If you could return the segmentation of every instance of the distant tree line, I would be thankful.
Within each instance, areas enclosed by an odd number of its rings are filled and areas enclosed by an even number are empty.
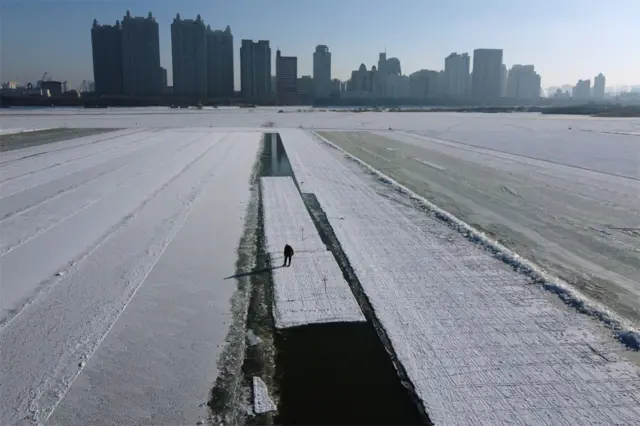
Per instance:
[[[317,99],[312,106],[319,107],[356,107],[378,109],[382,108],[406,112],[416,111],[425,112],[478,112],[495,113],[518,112],[535,112],[546,114],[588,115],[602,117],[640,117],[640,105],[600,104],[590,103],[586,104],[562,106],[540,105],[527,106],[509,105],[469,105],[468,101],[401,99],[347,99],[332,97],[324,99]],[[81,97],[7,97],[0,95],[0,107],[19,106],[58,107],[82,107],[89,108],[170,106],[175,108],[195,106],[227,106],[256,107],[255,103],[247,102],[240,97],[217,99],[206,99],[201,101],[173,96],[143,97],[111,96],[97,96],[93,94],[85,94]],[[277,102],[262,102],[256,105],[265,106],[275,106]]]

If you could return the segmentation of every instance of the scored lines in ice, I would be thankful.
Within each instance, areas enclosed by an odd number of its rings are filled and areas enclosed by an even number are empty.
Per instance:
[[[92,251],[97,241],[102,241],[131,219],[141,209],[159,193],[215,147],[221,139],[204,144],[195,144],[193,150],[179,160],[171,163],[172,167],[160,169],[162,172],[152,175],[145,181],[115,193],[113,198],[108,197],[93,205],[92,209],[85,209],[74,215],[75,219],[71,221],[67,220],[51,228],[45,233],[40,233],[38,241],[31,238],[31,242],[0,256],[0,267],[3,271],[4,281],[12,287],[7,289],[9,299],[4,301],[14,309],[23,305],[25,300],[29,300],[32,293],[58,270],[68,264],[70,259],[83,258],[87,250]],[[30,259],[32,267],[26,270],[22,265],[25,259]],[[107,201],[108,208],[99,208]],[[52,252],[51,247],[57,248]],[[62,243],[68,238],[68,242]]]
[[[445,168],[434,163],[429,162],[418,158],[410,158],[413,160],[417,162],[422,164],[440,171],[442,171],[446,170]]]
[[[141,206],[138,210],[140,214],[149,214],[166,209],[167,205],[174,205],[179,208],[172,214],[163,213],[165,220],[157,222],[163,224],[163,236],[157,236],[157,224],[153,226],[145,226],[139,225],[135,228],[138,232],[142,230],[145,235],[152,235],[149,246],[144,252],[147,256],[146,263],[136,268],[128,269],[133,274],[125,279],[134,286],[128,288],[131,292],[118,302],[123,304],[118,308],[112,311],[109,316],[99,319],[102,323],[90,328],[94,334],[99,334],[99,338],[94,341],[88,338],[84,343],[84,356],[87,360],[92,357],[94,353],[123,313],[179,231],[191,213],[197,201],[203,190],[215,176],[218,168],[228,157],[229,152],[234,148],[233,143],[227,143],[223,151],[208,162],[205,156],[214,157],[212,150],[223,138],[217,140],[201,155],[189,164],[177,175],[150,198],[148,210],[144,211]],[[48,420],[63,399],[82,370],[72,370],[70,378],[65,381],[64,389],[50,407],[40,415],[46,415],[44,421]],[[185,184],[187,179],[193,180],[195,176],[201,176],[191,184]],[[190,188],[185,197],[181,195],[183,188]],[[108,244],[115,244],[114,240],[108,242],[105,237],[105,251]],[[124,223],[122,223],[113,233],[123,229]],[[152,208],[152,202],[163,208]],[[146,244],[138,243],[137,245],[141,250]],[[104,328],[97,332],[95,328]],[[176,205],[175,200],[181,202]],[[98,247],[91,252],[96,251]]]
[[[281,268],[278,263],[273,263],[274,297],[274,314],[276,327],[280,329],[311,324],[337,322],[359,322],[365,320],[349,287],[334,257],[322,240],[295,184],[290,177],[262,177],[261,182],[265,237],[268,251],[272,256],[272,261],[278,262],[281,258],[277,257],[286,243],[291,244],[295,251],[292,267]]]
[[[359,145],[355,145],[356,148],[372,156],[377,159],[385,162],[389,162],[389,160],[381,156],[369,149],[361,146]]]
[[[68,160],[56,161],[51,164],[46,163],[42,166],[38,166],[36,161],[31,162],[37,166],[32,170],[23,174],[24,170],[30,163],[16,165],[19,169],[20,174],[8,178],[0,182],[0,199],[48,182],[105,162],[121,156],[123,152],[135,152],[154,142],[145,141],[156,136],[152,134],[142,138],[138,138],[131,142],[110,147],[106,149],[76,158]],[[141,147],[135,145],[141,143]],[[4,171],[2,175],[7,175]]]
[[[145,155],[139,149],[122,156],[112,158],[107,160],[61,176],[0,198],[5,199],[0,206],[0,220],[21,213],[46,201],[60,196],[66,192],[77,188],[87,184],[108,173],[130,165],[134,161],[142,159],[148,160],[150,156]],[[146,150],[157,150],[158,146],[150,146]],[[183,149],[187,145],[180,145],[179,151]],[[160,141],[149,144],[152,145],[161,143],[163,141]],[[156,156],[161,153],[152,153],[151,156]]]
[[[179,149],[163,151],[155,155],[144,157],[144,163],[130,163],[115,169],[132,168],[128,173],[117,173],[106,176],[98,181],[96,177],[68,190],[64,190],[49,198],[14,215],[1,219],[2,227],[0,227],[0,258],[15,249],[55,226],[69,219],[98,202],[119,190],[123,186],[151,172],[166,163],[175,159],[171,154],[179,152],[196,141],[192,140],[185,144],[179,145]],[[107,172],[98,175],[103,177]]]
[[[516,421],[535,417],[534,413],[547,409],[549,399],[561,402],[553,407],[563,411],[578,408],[576,403],[564,397],[563,383],[568,382],[580,391],[577,397],[590,403],[581,413],[573,412],[572,421],[579,417],[585,425],[602,417],[603,423],[612,423],[611,404],[603,392],[611,385],[621,385],[639,374],[636,366],[613,356],[609,362],[594,354],[589,346],[595,344],[614,349],[617,344],[577,313],[555,306],[541,288],[529,285],[529,278],[504,268],[489,254],[463,240],[449,243],[415,232],[418,228],[393,204],[379,198],[370,186],[302,131],[291,131],[282,139],[287,152],[302,163],[291,162],[296,178],[309,183],[308,190],[321,198],[324,210],[396,353],[435,423],[444,423],[452,419],[457,424],[501,424],[488,421],[486,407],[495,407],[495,411]],[[625,391],[619,408],[637,408],[639,403]],[[512,398],[499,396],[501,392],[518,386],[519,393]],[[469,387],[475,404],[464,403],[470,399],[460,391]],[[319,138],[356,161],[360,161],[323,138]],[[541,385],[550,391],[548,397],[540,396],[538,389]],[[313,179],[314,175],[332,175],[332,180]],[[352,182],[356,188],[333,182]],[[528,399],[525,407],[516,396]],[[393,182],[389,177],[377,174],[387,182]]]
[[[53,144],[46,144],[38,145],[4,153],[0,162],[0,169],[8,167],[13,163],[18,163],[24,160],[32,161],[41,159],[45,160],[51,156],[56,155],[65,151],[87,147],[116,139],[123,138],[147,131],[148,129],[127,129],[120,130],[72,139],[57,142]],[[109,137],[101,137],[107,135]],[[53,146],[57,147],[52,149]]]

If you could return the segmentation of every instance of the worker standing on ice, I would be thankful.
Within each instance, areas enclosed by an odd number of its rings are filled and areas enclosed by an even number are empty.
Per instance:
[[[284,266],[290,266],[291,264],[292,257],[294,253],[294,252],[293,248],[288,244],[286,244],[284,250],[284,259],[283,268]],[[288,265],[287,264],[287,259],[288,261]]]

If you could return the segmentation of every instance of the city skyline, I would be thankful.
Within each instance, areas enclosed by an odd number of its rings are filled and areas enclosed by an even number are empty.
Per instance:
[[[504,62],[508,68],[515,64],[534,64],[544,87],[573,84],[582,79],[592,79],[601,72],[607,77],[607,86],[639,84],[633,79],[640,75],[640,61],[629,55],[616,54],[619,45],[606,46],[603,41],[588,46],[591,53],[586,58],[581,49],[595,36],[589,31],[568,33],[562,40],[563,44],[580,39],[582,43],[563,53],[565,60],[560,62],[552,61],[557,55],[557,45],[547,44],[550,33],[541,31],[545,22],[537,24],[538,31],[526,34],[526,23],[531,24],[531,16],[513,20],[521,23],[521,33],[503,35],[514,23],[503,23],[497,36],[490,31],[470,37],[441,33],[442,37],[433,38],[427,26],[420,34],[415,32],[414,13],[392,11],[384,4],[375,7],[385,11],[390,25],[374,25],[379,30],[373,35],[369,26],[362,26],[355,18],[350,30],[338,24],[354,12],[353,2],[340,8],[341,13],[330,13],[323,9],[331,9],[332,0],[320,11],[317,6],[304,7],[308,19],[286,19],[284,25],[256,25],[255,17],[246,14],[246,5],[259,9],[267,22],[274,14],[286,12],[284,16],[299,16],[301,12],[294,2],[283,0],[265,8],[245,0],[217,3],[194,1],[189,3],[137,1],[99,2],[24,1],[20,2],[1,0],[1,24],[0,79],[35,83],[45,71],[55,79],[68,80],[77,84],[82,80],[93,79],[90,37],[86,36],[94,18],[101,24],[115,24],[129,7],[133,16],[145,16],[151,10],[159,25],[161,66],[167,69],[170,85],[173,80],[171,52],[171,24],[177,13],[192,18],[200,14],[205,23],[215,28],[230,26],[234,37],[234,89],[240,90],[239,46],[242,39],[269,40],[272,48],[271,63],[275,64],[275,51],[279,49],[289,55],[298,57],[298,76],[313,75],[313,53],[317,45],[328,45],[332,55],[332,77],[347,81],[352,70],[363,63],[368,67],[375,64],[378,53],[385,50],[392,56],[400,58],[406,76],[421,69],[443,70],[445,57],[453,52],[473,54],[473,50],[480,48],[498,48],[504,51]],[[27,18],[38,23],[57,22],[50,17],[63,12],[71,14],[65,25],[26,50],[18,48],[33,37],[29,26],[18,25]],[[554,3],[554,8],[546,15],[549,22],[570,15],[575,19],[583,18],[579,27],[583,28],[590,18],[583,7],[576,9],[572,7],[586,2],[563,1]],[[458,5],[465,3],[468,10],[457,11],[450,20],[450,34],[474,17],[479,18],[487,14],[472,3],[459,1]],[[424,18],[426,23],[434,21],[434,16],[453,11],[450,5],[432,6],[432,14]],[[515,10],[508,2],[494,1],[494,5],[504,7],[503,12],[493,14],[502,18]],[[618,22],[613,30],[627,31],[630,36],[639,31]],[[406,0],[407,8],[420,10],[424,4]],[[318,21],[325,21],[324,30],[318,28]],[[380,16],[380,12],[366,11],[369,15]],[[297,37],[285,36],[287,31],[295,33]],[[512,40],[520,38],[521,49]],[[629,7],[640,9],[638,5],[629,2]],[[78,17],[89,17],[85,22],[79,21]],[[491,21],[481,24],[489,28]],[[403,40],[399,37],[414,36]]]

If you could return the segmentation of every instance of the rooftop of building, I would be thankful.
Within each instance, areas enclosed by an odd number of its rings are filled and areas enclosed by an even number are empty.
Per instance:
[[[212,29],[210,25],[207,25],[207,30],[213,33],[219,33],[226,34],[230,34],[231,32],[230,26],[228,24],[224,30],[216,29]]]
[[[281,55],[281,51],[279,50],[277,50],[276,55],[280,60],[296,60],[297,62],[297,56],[287,56]]]
[[[123,19],[123,23],[124,21],[133,20],[150,20],[155,22],[155,17],[153,17],[152,12],[148,12],[148,14],[146,17],[140,16],[132,16],[130,12],[130,10],[127,10],[125,15]]]
[[[115,28],[120,29],[121,27],[120,21],[118,19],[115,24],[116,25],[105,24],[101,24],[96,20],[98,19],[94,19],[93,22],[93,28]]]
[[[204,21],[202,19],[200,14],[197,15],[196,19],[181,19],[181,17],[179,13],[177,13],[175,18],[174,19],[173,23],[190,24],[195,24],[204,25]]]

